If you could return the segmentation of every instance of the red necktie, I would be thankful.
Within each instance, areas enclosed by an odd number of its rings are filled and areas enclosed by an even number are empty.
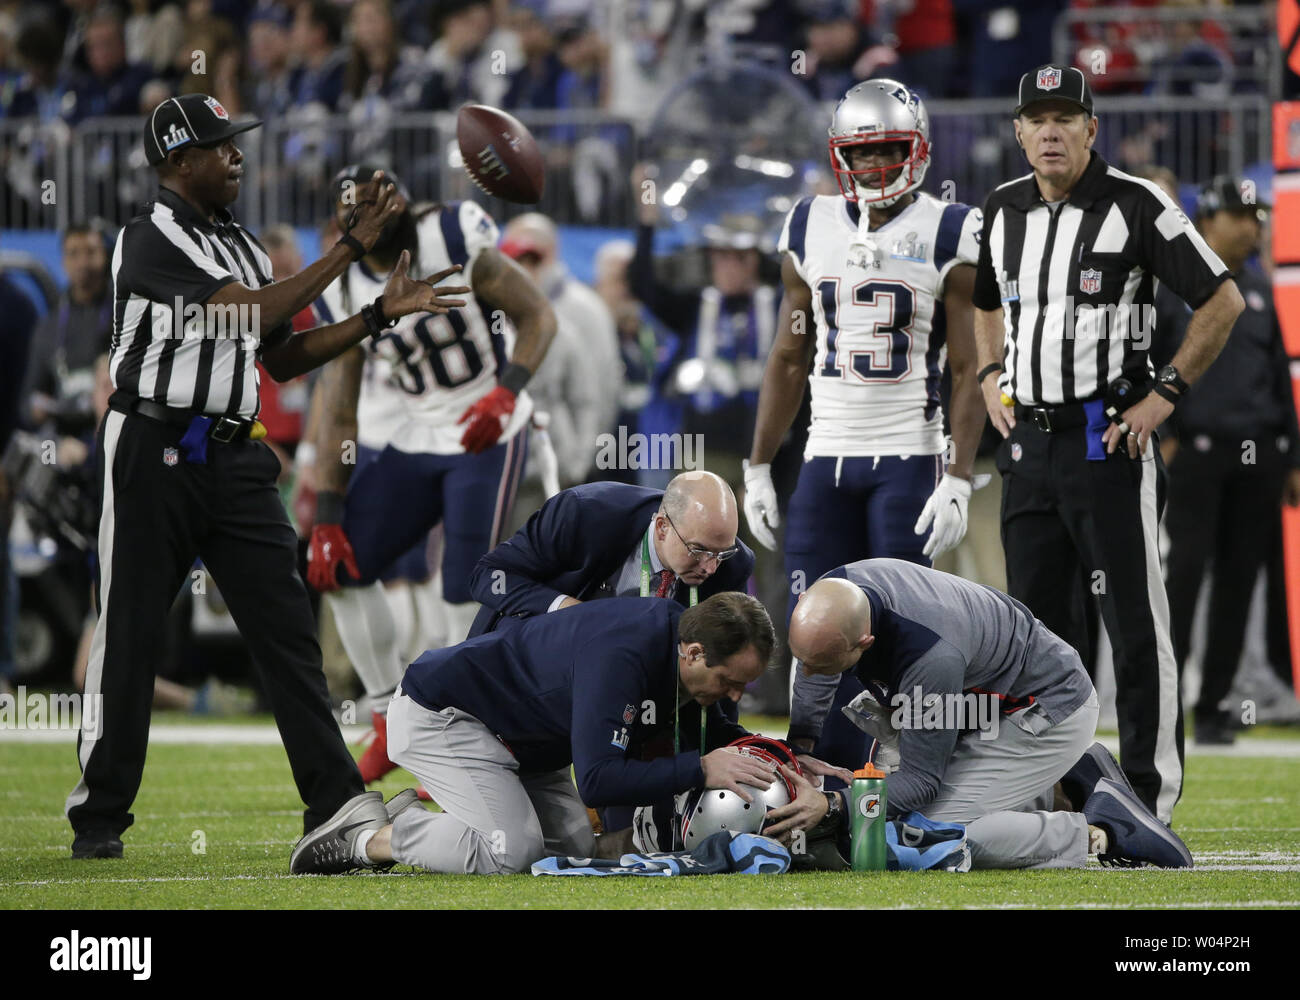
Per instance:
[[[675,574],[671,571],[666,569],[661,571],[658,585],[655,596],[659,598],[663,598],[667,596],[675,581]]]

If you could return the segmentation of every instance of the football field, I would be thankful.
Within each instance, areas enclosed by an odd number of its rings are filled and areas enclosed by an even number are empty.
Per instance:
[[[302,823],[285,755],[267,718],[232,724],[201,723],[160,713],[155,722],[143,787],[135,804],[135,825],[125,834],[125,858],[117,861],[71,861],[63,802],[77,775],[70,732],[0,733],[0,909],[267,909],[464,908],[559,909],[746,908],[1070,908],[1298,908],[1300,898],[1300,731],[1258,727],[1227,751],[1211,754],[1189,747],[1185,795],[1176,812],[1176,827],[1196,857],[1196,868],[1189,871],[1107,869],[1095,864],[1078,871],[937,873],[838,873],[672,878],[567,878],[439,876],[396,867],[390,874],[299,878],[287,875],[290,850]],[[412,782],[398,770],[382,783],[385,798]],[[782,732],[783,719],[746,718],[748,728]],[[1114,748],[1113,732],[1100,736]]]

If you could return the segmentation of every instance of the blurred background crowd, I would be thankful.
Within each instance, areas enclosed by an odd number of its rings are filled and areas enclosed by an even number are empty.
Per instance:
[[[248,166],[236,214],[266,242],[279,277],[296,272],[334,239],[327,186],[342,165],[362,161],[395,170],[417,201],[476,197],[504,227],[502,248],[527,268],[555,304],[562,331],[530,390],[550,413],[563,486],[606,477],[662,486],[673,469],[600,468],[593,433],[706,433],[707,465],[739,484],[779,295],[774,241],[784,214],[806,192],[830,193],[824,132],[832,104],[854,83],[879,75],[903,80],[927,98],[934,151],[927,191],[980,205],[991,187],[1025,171],[1008,119],[1020,73],[1049,59],[1080,66],[1098,95],[1099,151],[1124,169],[1149,171],[1193,212],[1196,192],[1217,174],[1249,178],[1268,200],[1272,101],[1300,94],[1300,79],[1277,50],[1272,6],[1073,0],[204,0],[0,0],[0,369],[0,448],[8,441],[0,492],[10,543],[0,600],[0,683],[69,684],[86,655],[96,516],[90,459],[108,391],[106,353],[111,326],[109,260],[117,230],[154,192],[140,143],[141,117],[173,93],[212,93],[234,117],[257,116],[265,126],[240,137]],[[176,604],[159,705],[201,712],[252,708],[245,652],[216,592],[199,568]],[[535,213],[485,197],[467,183],[454,142],[454,110],[471,101],[514,111],[540,140],[547,163],[547,191]],[[313,475],[305,438],[311,380],[279,385],[264,377],[262,418],[284,466],[283,493],[303,537],[310,532]],[[1270,670],[1272,695],[1290,672],[1277,562],[1251,623],[1249,653]],[[999,585],[996,497],[949,569]],[[339,697],[353,693],[346,663],[325,620],[322,635]],[[592,379],[584,365],[597,339],[622,361],[614,378]],[[791,490],[803,449],[798,426],[783,452],[777,487]],[[785,589],[779,558],[761,556],[759,588]],[[518,524],[543,500],[534,472],[515,511]],[[700,337],[701,302],[718,299],[711,335]],[[783,706],[777,690],[758,707]],[[1269,273],[1267,253],[1248,265]]]

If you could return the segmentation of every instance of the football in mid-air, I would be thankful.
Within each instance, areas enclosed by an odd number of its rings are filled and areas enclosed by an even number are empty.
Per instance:
[[[457,139],[464,166],[470,177],[480,188],[490,195],[521,204],[534,204],[540,200],[544,188],[545,173],[542,155],[537,143],[526,127],[513,116],[494,107],[478,104],[469,104],[460,109],[457,120]]]

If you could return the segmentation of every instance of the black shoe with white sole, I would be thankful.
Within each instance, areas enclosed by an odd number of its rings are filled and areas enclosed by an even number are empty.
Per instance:
[[[1167,868],[1193,868],[1192,855],[1182,840],[1151,813],[1130,789],[1112,779],[1102,778],[1082,810],[1089,824],[1104,829],[1108,839],[1108,850],[1100,856],[1101,863],[1123,867],[1136,867],[1145,863]]]
[[[329,820],[301,838],[293,850],[290,863],[290,874],[341,874],[358,869],[374,867],[357,862],[353,857],[358,836],[365,831],[376,831],[390,823],[380,791],[369,791],[352,798]]]
[[[1080,812],[1102,778],[1112,779],[1127,788],[1130,793],[1136,794],[1115,757],[1102,742],[1094,742],[1082,756],[1060,780],[1064,792],[1076,812]]]

